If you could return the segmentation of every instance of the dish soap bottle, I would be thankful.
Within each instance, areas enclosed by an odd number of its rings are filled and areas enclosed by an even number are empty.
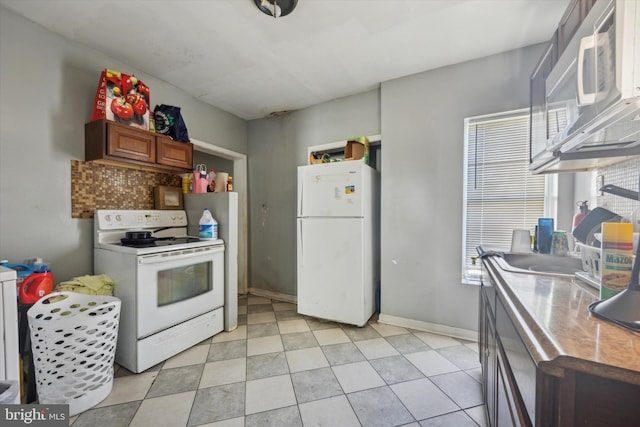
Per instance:
[[[213,217],[210,211],[206,207],[199,221],[199,239],[204,240],[218,240],[218,223]]]
[[[588,205],[588,201],[579,201],[575,204],[579,207],[579,212],[574,215],[573,220],[572,232],[577,227],[584,218],[590,211]]]

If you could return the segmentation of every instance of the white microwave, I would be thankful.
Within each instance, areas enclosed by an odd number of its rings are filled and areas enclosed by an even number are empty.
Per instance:
[[[531,106],[544,112],[546,132],[546,153],[557,160],[573,160],[580,164],[580,159],[585,159],[640,155],[640,0],[597,0],[547,76],[544,87],[545,95],[537,97],[544,101],[544,106]]]

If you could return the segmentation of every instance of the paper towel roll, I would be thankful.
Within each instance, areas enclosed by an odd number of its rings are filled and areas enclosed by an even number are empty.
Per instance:
[[[226,192],[227,190],[228,173],[221,172],[217,172],[215,178],[215,192]]]

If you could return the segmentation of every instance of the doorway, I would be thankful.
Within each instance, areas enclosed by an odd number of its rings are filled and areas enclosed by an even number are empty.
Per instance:
[[[232,162],[233,185],[234,191],[238,193],[238,269],[238,294],[246,294],[248,291],[248,216],[247,207],[248,203],[247,190],[248,177],[247,174],[247,156],[243,154],[202,141],[190,137],[190,142],[193,144],[196,151],[218,157]]]

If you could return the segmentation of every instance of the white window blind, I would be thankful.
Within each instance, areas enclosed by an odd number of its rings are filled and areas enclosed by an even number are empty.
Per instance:
[[[479,279],[480,267],[479,262],[474,264],[472,258],[477,256],[477,246],[481,244],[487,247],[506,249],[510,248],[513,229],[528,229],[533,234],[537,219],[544,216],[545,188],[545,177],[541,175],[532,175],[529,170],[529,114],[527,109],[513,113],[465,119],[465,191],[463,237],[463,275],[466,282],[475,282]]]

